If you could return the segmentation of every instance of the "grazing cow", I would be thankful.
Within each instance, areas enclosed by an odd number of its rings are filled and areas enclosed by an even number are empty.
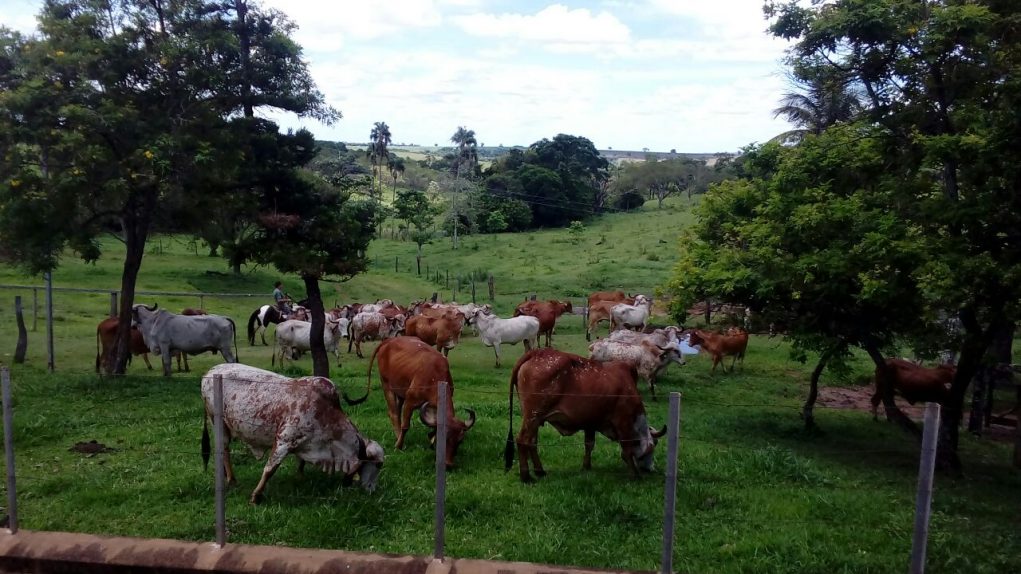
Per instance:
[[[912,405],[918,402],[935,402],[943,404],[949,396],[949,387],[952,383],[956,372],[956,367],[952,365],[943,365],[933,368],[922,367],[904,359],[890,358],[885,361],[886,369],[875,368],[876,391],[871,398],[874,420],[878,420],[878,406],[886,392],[897,392]]]
[[[115,317],[110,317],[100,322],[97,327],[97,352],[95,368],[98,374],[102,364],[108,363],[115,348],[119,319]],[[148,357],[149,349],[146,345],[143,337],[136,325],[130,327],[129,360],[131,355],[141,355],[149,371],[153,368]]]
[[[361,349],[361,342],[368,340],[382,340],[399,335],[405,328],[405,319],[403,315],[399,315],[392,318],[388,318],[380,312],[370,312],[362,311],[352,319],[348,329],[349,344],[348,349],[349,354],[352,349],[352,343],[355,347],[359,358],[364,358]]]
[[[202,377],[201,388],[205,412],[202,445],[203,460],[208,465],[210,451],[208,424],[213,421],[215,375],[221,375],[223,384],[224,463],[227,480],[231,484],[237,484],[230,460],[229,443],[235,438],[249,446],[254,456],[260,458],[268,451],[269,455],[260,480],[250,497],[251,504],[258,504],[268,481],[289,453],[299,458],[299,474],[307,462],[329,473],[340,472],[347,478],[357,474],[361,487],[370,492],[375,489],[379,472],[383,465],[384,451],[380,445],[361,434],[342,410],[337,390],[329,379],[318,377],[289,378],[275,373],[240,364],[220,364],[211,369]]]
[[[571,301],[562,301],[550,300],[548,301],[526,301],[518,305],[514,312],[515,317],[523,315],[536,317],[540,323],[540,328],[539,333],[545,335],[545,346],[550,348],[552,335],[557,319],[566,312],[569,313],[573,312]],[[539,346],[538,339],[535,346]]]
[[[627,330],[619,330],[611,332],[609,336],[606,340],[624,343],[637,344],[645,340],[652,341],[663,348],[669,344],[675,345],[679,339],[678,334],[683,330],[676,326],[670,326],[654,329],[648,329],[648,325],[644,332],[640,332]]]
[[[502,319],[484,309],[477,309],[471,316],[472,323],[478,327],[483,344],[488,347],[493,347],[496,358],[496,367],[500,367],[501,362],[499,349],[502,343],[513,344],[523,342],[526,352],[532,348],[531,340],[537,339],[539,328],[539,321],[536,317],[520,316],[508,319]]]
[[[301,353],[311,350],[311,323],[297,320],[287,320],[278,325],[275,333],[278,352],[274,352],[270,365],[275,365],[277,353],[283,366],[285,354],[290,360],[295,360],[295,353]],[[342,319],[335,321],[327,316],[324,323],[323,339],[326,350],[334,352],[340,367],[340,354],[339,341],[345,336],[347,329],[347,319]]]
[[[137,303],[133,308],[133,320],[139,325],[139,329],[152,353],[161,354],[165,376],[170,376],[173,353],[178,351],[191,354],[197,354],[208,351],[219,351],[228,363],[236,362],[236,355],[231,345],[236,336],[234,323],[230,318],[215,315],[195,316],[185,316],[174,314],[165,310],[159,310],[157,305],[150,307]]]
[[[622,361],[635,368],[639,376],[648,382],[651,396],[655,401],[655,382],[658,375],[666,366],[673,362],[677,362],[682,365],[686,364],[683,357],[679,352],[675,342],[665,342],[662,346],[648,339],[633,344],[629,343],[604,340],[592,343],[589,347],[590,358],[601,362],[614,361]]]
[[[410,427],[412,413],[417,409],[422,423],[430,428],[429,438],[432,443],[435,439],[437,424],[438,386],[442,381],[449,384],[446,399],[446,468],[451,469],[458,448],[476,421],[476,413],[468,408],[469,418],[467,422],[457,419],[454,414],[453,397],[454,388],[447,358],[426,343],[414,337],[399,336],[382,341],[375,350],[369,362],[366,398],[371,388],[373,363],[379,358],[379,374],[387,405],[388,413],[397,438],[396,448],[403,450],[407,431]]]
[[[591,469],[591,456],[597,431],[621,445],[622,457],[637,479],[640,471],[652,471],[655,441],[666,432],[666,427],[657,432],[649,426],[644,407],[636,387],[636,373],[633,367],[621,362],[604,363],[551,349],[534,349],[518,360],[512,373],[509,391],[509,427],[504,457],[507,471],[512,467],[515,441],[517,445],[520,479],[524,482],[532,482],[528,464],[530,459],[539,478],[546,475],[539,458],[537,444],[539,427],[547,422],[564,436],[584,430],[585,442],[584,470]],[[523,420],[517,438],[513,439],[513,396],[515,387],[518,391]]]
[[[588,321],[586,327],[586,340],[591,342],[591,334],[600,322],[611,320],[610,311],[614,305],[622,303],[629,304],[634,304],[636,298],[625,295],[623,291],[605,291],[603,292],[594,292],[589,296],[587,311]]]
[[[645,327],[651,314],[652,300],[642,295],[637,295],[633,305],[621,303],[614,306],[610,309],[611,321],[610,331],[620,329],[630,329],[642,331]]]
[[[462,328],[465,322],[465,317],[456,311],[438,316],[422,315],[413,316],[406,321],[404,331],[405,335],[419,338],[430,346],[434,346],[446,356],[449,354],[449,350],[458,344]]]
[[[732,373],[738,358],[743,362],[748,340],[748,332],[732,327],[727,334],[723,334],[700,330],[695,330],[690,333],[688,344],[693,347],[700,347],[713,357],[712,373],[725,356],[734,356],[731,369]]]

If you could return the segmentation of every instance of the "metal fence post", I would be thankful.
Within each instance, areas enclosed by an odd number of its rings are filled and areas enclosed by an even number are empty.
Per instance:
[[[0,372],[0,385],[2,385],[3,419],[4,443],[6,467],[6,481],[8,509],[8,527],[12,535],[18,531],[18,521],[16,491],[16,481],[13,434],[13,417],[11,399],[11,388],[10,373],[8,367],[1,367]]]
[[[437,430],[435,448],[436,458],[435,462],[436,472],[434,559],[443,561],[445,545],[445,529],[446,457],[447,409],[448,382],[440,382],[437,388]]]
[[[933,476],[940,423],[940,404],[931,401],[926,407],[924,419],[924,432],[921,451],[919,472],[916,495],[916,507],[909,574],[924,574],[928,531],[931,506]]]
[[[663,543],[660,574],[671,574],[673,570],[673,558],[677,476],[678,448],[681,394],[677,392],[671,392],[669,398],[668,437],[664,503],[664,524]]]
[[[214,409],[213,418],[215,441],[215,452],[214,457],[215,471],[216,539],[217,546],[222,548],[226,542],[225,519],[225,508],[224,445],[223,418],[223,386],[222,375],[214,375]]]
[[[110,291],[110,317],[119,317],[118,300],[118,292],[114,291]]]
[[[45,275],[46,284],[45,293],[46,316],[47,336],[47,344],[48,368],[51,373],[55,370],[55,364],[53,324],[52,275],[49,271]]]

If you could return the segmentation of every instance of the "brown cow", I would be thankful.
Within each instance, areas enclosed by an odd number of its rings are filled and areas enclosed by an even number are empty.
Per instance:
[[[634,368],[621,362],[603,363],[552,349],[535,349],[526,353],[515,365],[509,387],[509,428],[504,456],[507,471],[512,466],[514,453],[513,424],[513,393],[517,387],[523,419],[516,439],[520,478],[524,482],[532,482],[528,464],[530,458],[538,477],[546,476],[537,451],[538,429],[547,422],[564,436],[584,431],[585,441],[584,470],[591,469],[591,456],[597,431],[621,445],[622,457],[636,478],[640,470],[652,471],[655,440],[666,433],[666,427],[657,432],[649,426],[644,407],[636,387],[637,375]]]
[[[566,312],[570,313],[574,311],[570,301],[562,301],[550,300],[548,301],[526,301],[518,305],[514,312],[514,316],[526,315],[535,317],[539,319],[540,324],[539,335],[545,334],[545,347],[551,347],[551,338],[557,319]],[[538,336],[536,342],[536,347],[539,346]]]
[[[436,316],[425,314],[413,316],[406,321],[404,335],[416,337],[442,352],[445,356],[449,356],[449,351],[459,343],[460,336],[465,320],[463,315],[456,311],[451,313],[446,313]]]
[[[878,406],[886,392],[897,392],[912,405],[918,402],[935,402],[943,404],[949,395],[949,387],[952,383],[956,372],[956,367],[952,365],[941,365],[935,368],[926,368],[906,360],[897,358],[890,358],[885,361],[886,369],[876,368],[875,373],[876,389],[871,399],[874,420],[878,420]]]
[[[108,363],[116,345],[118,318],[110,317],[100,322],[97,327],[97,352],[95,365],[96,373],[100,372],[101,364]],[[142,335],[137,326],[132,325],[130,332],[130,342],[129,347],[130,351],[129,360],[131,355],[141,355],[148,369],[153,369],[148,356],[150,350],[146,344]]]
[[[634,298],[631,296],[626,294],[622,291],[616,290],[618,291],[600,291],[590,294],[587,301],[588,307],[592,307],[596,302],[608,302],[634,304]]]
[[[721,363],[724,356],[734,356],[730,370],[732,373],[738,359],[742,360],[742,365],[749,338],[747,331],[736,328],[731,328],[724,334],[700,330],[693,330],[690,334],[689,345],[693,347],[699,347],[713,357],[713,364],[711,372],[715,372],[717,365]]]
[[[447,359],[440,353],[418,338],[405,336],[386,339],[374,350],[369,364],[366,397],[350,401],[354,404],[365,400],[371,388],[373,363],[378,359],[380,380],[387,403],[388,413],[397,437],[396,447],[403,450],[406,434],[409,428],[413,411],[418,409],[421,422],[430,428],[429,437],[431,442],[435,440],[437,421],[437,389],[440,382],[448,382],[448,391],[446,401],[447,423],[446,452],[446,465],[448,469],[453,468],[455,455],[468,430],[476,423],[476,413],[467,408],[470,417],[467,423],[458,419],[454,416],[453,397],[453,383]]]

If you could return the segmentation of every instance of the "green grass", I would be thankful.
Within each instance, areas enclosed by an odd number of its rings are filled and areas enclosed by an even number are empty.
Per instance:
[[[918,457],[915,439],[858,411],[823,409],[816,414],[825,434],[805,435],[797,410],[806,392],[809,367],[789,361],[785,344],[753,336],[743,370],[710,376],[708,360],[698,358],[661,376],[658,402],[645,401],[653,425],[665,421],[667,391],[683,392],[675,568],[681,572],[902,572],[909,558]],[[28,365],[13,366],[19,502],[22,528],[203,540],[213,539],[213,479],[200,462],[201,404],[197,379],[218,357],[194,357],[192,373],[165,378],[149,373],[137,359],[123,378],[99,378],[92,373],[95,325],[109,308],[109,295],[56,293],[57,374],[46,374],[42,321],[30,340]],[[631,481],[615,444],[598,437],[592,472],[581,472],[582,437],[562,437],[547,427],[541,432],[540,453],[550,475],[535,485],[520,485],[515,472],[504,473],[501,457],[507,430],[507,381],[521,347],[505,347],[503,368],[494,368],[492,351],[469,336],[450,354],[457,408],[474,407],[480,419],[458,454],[458,468],[448,476],[447,551],[449,555],[625,569],[656,569],[661,545],[664,448],[657,449],[657,474]],[[291,460],[273,477],[261,507],[246,504],[263,466],[238,444],[233,455],[240,485],[228,494],[229,541],[427,555],[432,548],[433,452],[416,420],[406,450],[398,453],[377,382],[368,403],[346,409],[362,433],[383,443],[388,458],[377,491],[370,495],[311,469],[302,479]],[[594,288],[615,287],[648,292],[666,279],[676,253],[676,234],[691,216],[678,201],[671,210],[609,216],[590,225],[580,241],[572,244],[566,230],[465,239],[456,253],[443,241],[426,247],[426,262],[455,274],[483,268],[496,276],[498,311],[506,312],[531,291],[542,297],[581,297]],[[1021,500],[1021,478],[1010,468],[1007,447],[964,436],[964,476],[937,475],[929,549],[929,572],[1021,572],[1021,537],[1017,513]],[[187,243],[164,237],[164,253],[145,256],[139,289],[263,293],[255,299],[207,298],[204,306],[243,323],[252,309],[268,300],[275,271],[263,268],[235,277],[223,274],[223,261],[189,253]],[[390,297],[402,301],[429,295],[438,286],[409,272],[415,245],[382,240],[371,247],[377,262],[367,274],[323,290],[328,302]],[[94,267],[68,257],[55,275],[55,285],[112,288],[119,282],[116,243]],[[333,368],[333,381],[355,396],[364,388],[367,360],[345,355],[342,368]],[[8,362],[15,343],[10,290],[0,290],[0,361]],[[557,328],[555,344],[581,354],[586,348],[580,317],[570,316]],[[268,368],[270,348],[239,342],[242,362]],[[90,457],[67,450],[75,443],[94,439],[119,450]],[[0,283],[42,284],[11,269],[0,267]],[[198,297],[156,298],[163,307],[197,306]],[[826,381],[844,386],[867,375],[868,363],[862,359],[847,381]],[[297,279],[284,278],[292,294],[300,291]],[[308,372],[307,358],[288,372]]]

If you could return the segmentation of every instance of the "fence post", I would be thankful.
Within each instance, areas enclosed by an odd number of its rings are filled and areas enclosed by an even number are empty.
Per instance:
[[[924,574],[928,531],[931,505],[933,477],[938,435],[940,424],[940,404],[931,401],[926,407],[924,419],[924,429],[916,494],[916,507],[909,574]]]
[[[437,430],[435,448],[436,457],[435,461],[436,477],[435,508],[435,526],[434,559],[442,561],[444,557],[445,547],[445,528],[446,456],[447,408],[448,382],[440,382],[437,388]]]
[[[35,332],[37,331],[38,312],[38,289],[33,287],[33,324],[32,331]]]
[[[204,295],[202,294],[199,295],[200,303],[199,308],[200,310],[204,310],[205,309],[204,302]]]
[[[436,303],[438,298],[438,292],[433,292],[432,296],[431,297],[431,301],[432,303]]]
[[[396,255],[395,257],[395,267],[394,265],[395,272],[396,274],[399,270],[398,269],[398,259],[399,259]]]
[[[21,296],[19,295],[15,297],[15,310],[18,335],[13,361],[16,364],[24,363],[27,349],[28,340],[27,333],[24,321]]]
[[[13,416],[11,400],[11,390],[10,373],[8,367],[1,367],[0,372],[0,385],[2,385],[3,421],[5,455],[6,469],[6,481],[8,509],[8,528],[11,534],[18,533],[18,520],[16,490],[16,478],[14,454],[13,429]]]
[[[52,279],[52,273],[48,272],[45,275],[46,286],[45,291],[46,319],[47,333],[47,344],[48,368],[50,372],[54,372],[55,368],[53,321]]]
[[[674,529],[675,521],[678,448],[681,394],[677,392],[671,392],[669,398],[668,437],[664,503],[664,526],[663,543],[660,574],[671,574],[673,570]]]
[[[472,304],[476,304],[476,287],[474,277],[472,277],[471,280],[471,290]]]
[[[492,273],[489,273],[488,278],[488,284],[489,298],[490,302],[495,302],[495,288],[494,277]]]
[[[445,270],[445,289],[449,289],[449,270]]]
[[[213,418],[215,442],[214,458],[216,531],[216,545],[221,548],[226,544],[225,522],[224,455],[223,410],[223,386],[222,375],[214,375],[214,401]]]
[[[110,317],[119,317],[118,300],[118,292],[114,291],[110,291]]]

